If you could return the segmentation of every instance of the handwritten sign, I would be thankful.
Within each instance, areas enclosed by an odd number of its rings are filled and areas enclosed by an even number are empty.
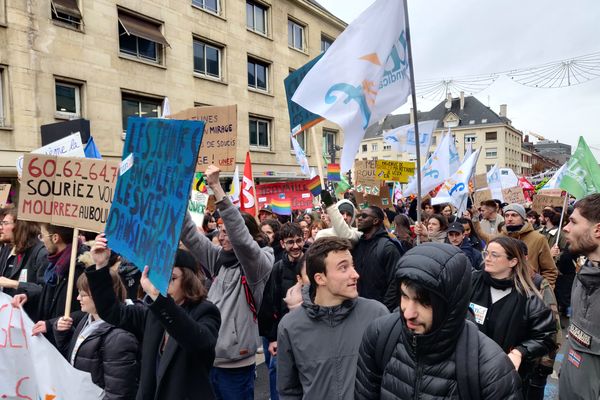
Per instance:
[[[68,136],[46,145],[31,152],[31,153],[67,157],[78,157],[85,158],[85,152],[80,133],[76,132]],[[23,156],[19,156],[16,164],[18,175],[21,176],[23,167]]]
[[[516,186],[511,188],[502,189],[502,194],[504,201],[509,204],[517,203],[523,205],[527,202],[524,196],[523,191],[521,187]]]
[[[2,183],[1,185],[0,183],[0,208],[4,207],[7,203],[10,192],[11,185],[9,184]]]
[[[376,178],[380,180],[394,181],[402,183],[408,183],[408,178],[414,175],[415,166],[415,162],[408,162],[385,160],[376,160]]]
[[[24,156],[24,166],[19,195],[19,218],[21,219],[83,229],[88,231],[99,232],[103,231],[111,205],[118,174],[118,162],[104,160],[54,156],[29,153]]]
[[[103,398],[103,390],[92,383],[90,373],[75,369],[43,335],[32,336],[31,332],[34,324],[22,309],[12,307],[10,303],[12,298],[5,294],[0,292],[0,377],[0,399],[68,399],[97,400]]]
[[[562,207],[564,202],[564,198],[562,197],[551,196],[544,194],[537,193],[533,196],[533,200],[532,209],[541,214],[541,213],[545,207]]]
[[[473,207],[478,208],[481,204],[484,201],[493,199],[492,193],[490,189],[486,188],[484,189],[480,189],[474,192],[473,195]]]
[[[562,197],[562,189],[543,189],[538,192],[538,194],[555,197]]]
[[[105,231],[111,249],[121,254],[142,271],[147,264],[150,268],[149,279],[162,294],[166,295],[185,212],[188,205],[188,199],[195,170],[197,158],[204,131],[204,122],[148,118],[132,118],[128,120],[127,136],[123,151],[123,158],[132,153],[135,161],[129,170],[118,179],[112,206],[106,225]]]
[[[381,182],[376,178],[376,160],[359,160],[355,162],[354,166],[355,184],[357,185],[368,186],[372,187],[379,186]]]
[[[272,199],[279,200],[281,199],[280,195],[285,193],[285,198],[291,200],[291,206],[292,210],[305,210],[313,207],[313,197],[308,185],[310,184],[311,180],[300,180],[298,181],[282,182],[262,184],[256,185],[256,194],[259,209],[270,204]]]
[[[487,177],[487,173],[482,173],[484,174],[478,174],[474,176],[474,185],[475,189],[480,189],[484,188],[488,186]]]
[[[219,167],[223,171],[233,172],[235,168],[235,164],[237,140],[237,105],[217,107],[212,106],[202,107],[196,107],[173,114],[168,118],[179,120],[192,120],[203,121],[205,124],[204,135],[198,156],[196,170],[203,173],[209,165],[213,164]]]

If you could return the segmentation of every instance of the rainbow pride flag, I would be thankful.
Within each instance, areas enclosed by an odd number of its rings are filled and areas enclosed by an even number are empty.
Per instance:
[[[291,215],[292,210],[291,209],[291,200],[289,199],[277,199],[273,198],[272,200],[271,198],[271,204],[273,213],[280,215]]]
[[[320,181],[320,176],[317,175],[310,180],[307,185],[308,188],[314,196],[317,196],[321,194],[322,190],[321,184]]]
[[[334,182],[338,182],[341,180],[340,171],[341,173],[340,165],[338,164],[328,164],[327,168],[328,174],[327,178],[329,182],[330,181]]]
[[[202,172],[196,172],[194,176],[193,188],[197,191],[203,193],[208,193],[207,187],[204,176]]]

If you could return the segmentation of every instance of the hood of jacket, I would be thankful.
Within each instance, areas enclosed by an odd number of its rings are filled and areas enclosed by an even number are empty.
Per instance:
[[[355,306],[357,299],[352,299],[346,300],[339,305],[331,307],[326,307],[315,304],[312,299],[311,296],[310,284],[304,286],[302,290],[302,297],[303,299],[302,306],[308,317],[314,320],[322,321],[332,327],[339,325],[351,312]]]
[[[530,232],[535,231],[533,227],[530,222],[526,221],[522,228],[518,231],[512,232],[507,231],[506,226],[501,227],[502,233],[509,236],[514,238],[519,239]]]
[[[412,357],[426,358],[435,361],[446,358],[454,351],[457,340],[465,325],[465,320],[470,299],[471,285],[471,277],[470,262],[467,262],[467,256],[458,248],[449,244],[435,243],[425,243],[410,250],[400,259],[396,276],[399,284],[405,278],[418,283],[430,291],[442,301],[445,307],[434,308],[434,321],[439,321],[437,329],[422,335],[415,335],[408,329],[402,311],[400,315],[403,322],[403,335],[406,343],[411,343],[410,349]]]
[[[346,199],[341,199],[343,200],[339,200],[336,204],[336,206],[338,209],[339,211],[339,206],[343,204],[349,204],[352,208],[352,219],[350,224],[351,226],[354,224],[356,217],[356,209],[353,203],[350,201]]]

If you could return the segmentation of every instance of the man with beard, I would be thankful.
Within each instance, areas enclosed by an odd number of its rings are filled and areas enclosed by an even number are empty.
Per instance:
[[[589,399],[600,399],[600,340],[600,194],[596,193],[579,200],[575,205],[575,210],[569,218],[569,223],[563,228],[571,252],[584,256],[588,259],[577,274],[573,287],[571,300],[572,312],[566,345],[565,357],[560,371],[559,396],[560,400]]]

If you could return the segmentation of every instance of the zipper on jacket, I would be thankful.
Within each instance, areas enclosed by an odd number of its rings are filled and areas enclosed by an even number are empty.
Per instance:
[[[422,371],[422,367],[419,361],[419,359],[417,351],[417,336],[413,334],[412,341],[412,346],[414,351],[416,364],[416,370],[415,383],[413,399],[418,400],[420,393],[420,387]]]

